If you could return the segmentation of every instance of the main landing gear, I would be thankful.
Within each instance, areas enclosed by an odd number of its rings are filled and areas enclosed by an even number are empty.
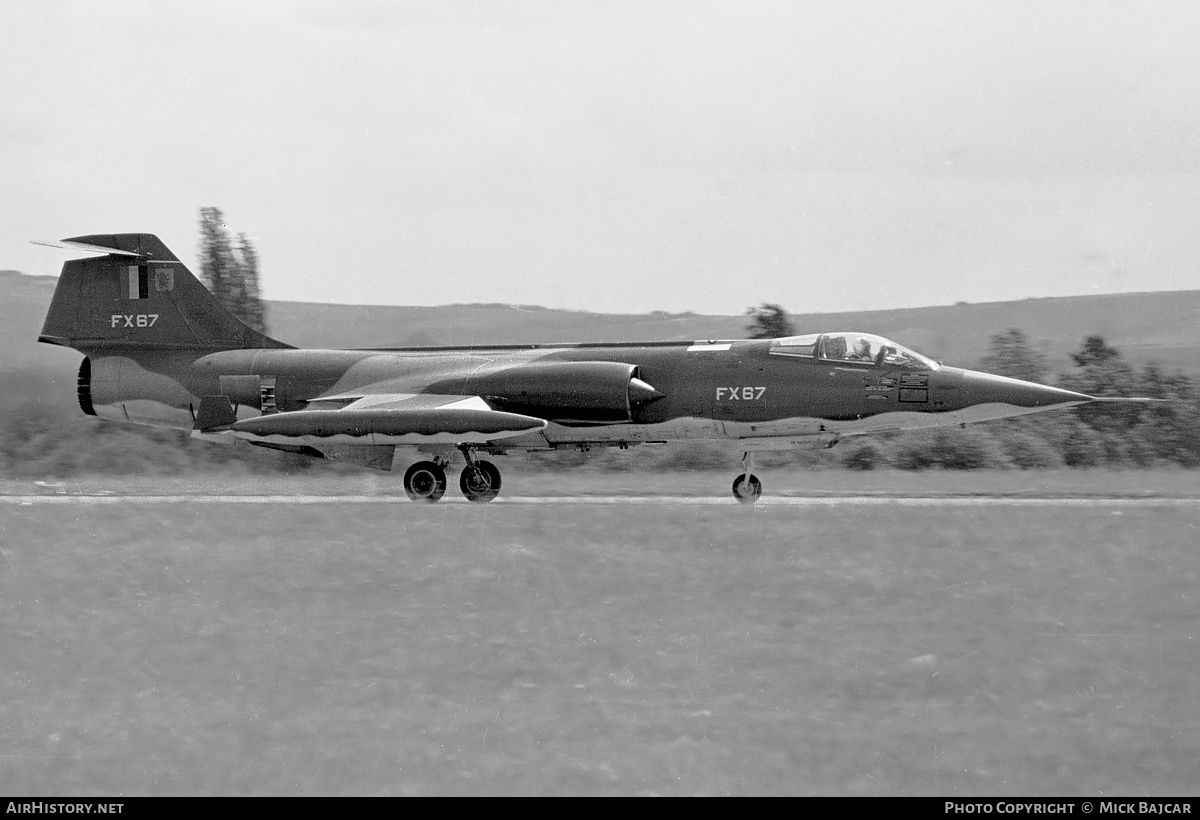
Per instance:
[[[411,501],[437,502],[444,495],[447,485],[444,462],[438,461],[423,461],[413,464],[406,472],[403,480],[405,491]]]
[[[460,488],[464,496],[472,502],[483,503],[491,501],[498,495],[501,484],[501,477],[498,468],[492,463],[486,460],[474,461],[468,455],[468,463],[461,473],[460,478]]]
[[[447,486],[446,468],[449,463],[440,457],[432,461],[423,461],[415,463],[406,471],[403,481],[405,491],[410,500],[431,503],[439,501],[444,494]],[[501,485],[500,470],[492,463],[485,460],[475,460],[468,448],[461,448],[467,463],[460,475],[459,487],[463,494],[470,502],[483,503],[491,501],[498,495]]]
[[[736,477],[732,486],[732,493],[739,502],[745,504],[754,504],[760,497],[762,490],[762,485],[759,479],[749,471],[752,469],[752,455],[747,452],[742,456],[743,473]]]

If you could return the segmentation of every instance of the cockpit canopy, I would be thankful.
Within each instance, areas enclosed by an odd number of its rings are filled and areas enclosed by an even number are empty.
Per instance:
[[[854,332],[823,333],[773,339],[769,352],[774,355],[858,363],[914,369],[938,369],[938,363],[893,341],[873,334]]]

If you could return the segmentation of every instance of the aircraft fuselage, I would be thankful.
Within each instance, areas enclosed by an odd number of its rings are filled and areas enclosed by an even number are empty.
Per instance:
[[[274,400],[269,412],[291,412],[330,403],[329,396],[353,397],[379,393],[394,395],[482,396],[494,409],[536,415],[550,422],[543,434],[511,440],[496,448],[538,449],[586,444],[600,446],[689,439],[727,441],[743,451],[793,446],[797,437],[824,444],[848,435],[981,421],[1079,403],[1087,398],[1058,389],[950,367],[904,367],[869,361],[838,361],[812,356],[772,355],[780,348],[772,339],[719,342],[372,350],[267,349],[225,351],[106,349],[90,352],[90,401],[97,415],[120,420],[150,422],[192,430],[202,396],[228,395],[242,416],[262,413],[264,393]],[[562,394],[584,393],[597,384],[585,367],[597,363],[633,366],[636,377],[662,395],[642,402],[627,399],[624,375],[616,372],[609,392],[574,405],[558,396],[552,405],[539,400],[514,380],[551,366],[559,369],[546,375]]]

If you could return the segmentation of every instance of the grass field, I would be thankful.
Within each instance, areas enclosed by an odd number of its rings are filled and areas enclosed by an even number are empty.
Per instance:
[[[764,498],[809,496],[959,496],[988,495],[1046,497],[1177,497],[1200,498],[1200,470],[1170,469],[1126,470],[886,470],[858,471],[838,469],[755,468],[764,483]],[[294,476],[217,473],[144,477],[83,476],[36,482],[32,479],[0,479],[0,495],[49,494],[83,495],[104,494],[135,495],[262,495],[388,496],[404,499],[400,471],[385,473],[364,470],[340,474],[317,468]],[[725,471],[664,474],[643,471],[599,472],[583,469],[544,473],[522,469],[498,458],[497,465],[504,471],[501,498],[628,495],[706,497],[731,500],[730,486],[738,470],[735,459]],[[457,497],[455,468],[451,468],[448,498]]]
[[[0,505],[0,790],[13,794],[752,794],[1139,795],[1196,794],[1200,785],[1200,618],[1197,613],[1200,506],[911,508],[899,505],[812,508],[558,505],[198,504]]]

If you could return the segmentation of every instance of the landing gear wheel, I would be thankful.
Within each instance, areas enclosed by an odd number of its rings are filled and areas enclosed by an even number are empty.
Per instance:
[[[747,504],[752,504],[758,501],[762,491],[762,485],[758,478],[754,475],[741,474],[733,481],[732,490],[734,496],[740,503]]]
[[[411,501],[437,502],[444,495],[447,484],[445,471],[438,463],[430,461],[422,461],[414,464],[406,471],[403,481],[405,491]]]
[[[501,484],[501,478],[499,470],[492,462],[480,460],[468,464],[463,470],[460,477],[460,488],[464,496],[472,502],[483,503],[491,501],[498,495]]]

